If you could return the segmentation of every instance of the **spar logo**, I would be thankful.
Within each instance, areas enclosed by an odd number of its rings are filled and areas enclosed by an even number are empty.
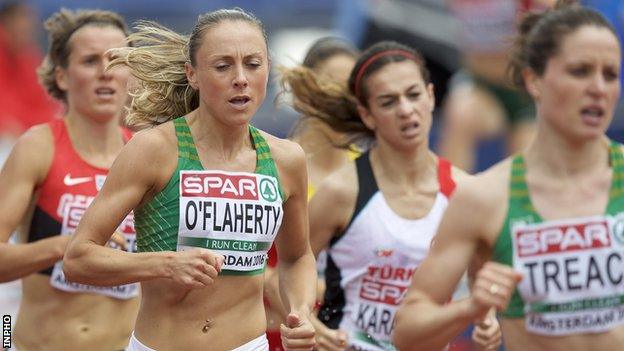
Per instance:
[[[230,174],[211,172],[194,173],[186,172],[182,172],[181,192],[181,196],[186,197],[203,197],[222,198],[242,200],[259,200],[255,175]]]
[[[582,223],[553,225],[546,223],[546,225],[521,228],[515,232],[516,246],[519,257],[534,256],[563,252],[580,251],[598,249],[611,246],[611,240],[609,234],[609,227],[606,220],[596,220]]]
[[[395,306],[400,304],[407,292],[408,286],[378,281],[365,277],[362,281],[362,283],[359,295],[361,299],[373,302],[377,302]]]
[[[278,191],[276,186],[272,180],[268,178],[263,178],[260,182],[260,193],[264,200],[268,201],[269,202],[273,202],[277,200]]]
[[[615,221],[612,228],[612,232],[617,242],[618,242],[622,245],[624,245],[624,217],[619,216],[621,217]]]
[[[405,295],[412,278],[415,271],[415,267],[397,267],[386,264],[387,265],[376,266],[372,265],[367,268],[366,275],[363,277],[360,289],[359,296],[361,299],[374,302],[378,302],[390,305],[399,305]],[[384,250],[383,253],[388,253],[392,254],[392,250]]]

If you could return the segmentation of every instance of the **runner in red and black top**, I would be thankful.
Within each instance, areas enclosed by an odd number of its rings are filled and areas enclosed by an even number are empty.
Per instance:
[[[123,19],[115,13],[104,11],[72,11],[61,10],[45,22],[50,35],[50,50],[39,72],[41,80],[50,94],[65,104],[66,112],[64,119],[33,127],[19,139],[0,174],[0,280],[8,281],[22,278],[22,299],[13,335],[13,346],[21,350],[121,350],[127,345],[138,309],[138,288],[133,285],[105,288],[82,285],[66,281],[61,267],[64,250],[83,213],[103,184],[113,160],[130,137],[130,132],[119,125],[127,95],[126,85],[129,75],[126,69],[104,70],[110,59],[105,52],[112,48],[126,46],[126,27]],[[130,250],[134,249],[134,227],[132,217],[128,217],[119,228],[110,245]],[[20,224],[24,224],[19,243],[8,243],[9,237]]]

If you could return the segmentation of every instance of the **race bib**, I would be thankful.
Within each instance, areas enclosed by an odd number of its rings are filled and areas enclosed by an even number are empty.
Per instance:
[[[54,265],[50,279],[50,284],[55,288],[64,291],[74,293],[92,293],[119,299],[129,299],[138,296],[139,292],[139,283],[134,283],[125,285],[108,287],[93,286],[67,281],[63,272],[63,261],[58,261]],[[87,208],[94,198],[81,196],[73,201],[66,202],[63,211],[63,221],[61,235],[72,235],[77,227],[79,222]],[[126,249],[132,252],[136,252],[136,238],[133,213],[130,213],[124,220],[118,229],[118,232],[122,233],[126,241]],[[108,245],[117,249],[122,249],[112,242]]]
[[[264,271],[267,254],[280,227],[283,218],[282,199],[280,195],[277,179],[271,176],[250,173],[215,171],[180,171],[180,178],[179,230],[177,250],[181,251],[193,248],[204,248],[218,252],[224,256],[224,263],[221,274],[258,274]]]
[[[358,294],[354,308],[352,322],[354,326],[349,339],[350,347],[355,350],[378,351],[397,350],[392,343],[391,335],[394,325],[394,318],[400,304],[404,298],[411,283],[411,279],[417,266],[409,257],[394,249],[377,249],[375,253],[377,257],[367,268],[367,272],[361,281]]]
[[[546,335],[562,335],[592,332],[604,332],[624,323],[624,215],[617,216],[601,216],[571,220],[550,221],[536,224],[528,224],[518,223],[511,228],[514,248],[514,268],[523,273],[524,278],[518,287],[521,296],[525,303],[525,321],[527,330],[534,333]]]

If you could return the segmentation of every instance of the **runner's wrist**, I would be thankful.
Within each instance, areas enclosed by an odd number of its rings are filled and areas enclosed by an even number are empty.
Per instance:
[[[171,267],[175,259],[175,253],[171,251],[164,251],[155,253],[158,259],[157,264],[149,266],[154,270],[150,275],[156,278],[173,279],[174,275],[174,271]]]
[[[475,322],[473,321],[486,315],[489,309],[480,308],[476,302],[471,295],[470,297],[462,300],[460,300],[455,303],[458,309],[458,318],[466,321],[469,323]]]
[[[33,244],[37,252],[46,252],[50,259],[54,259],[58,261],[63,259],[66,247],[67,246],[65,241],[63,241],[62,235],[57,235],[59,236],[54,236],[47,239],[35,241]]]

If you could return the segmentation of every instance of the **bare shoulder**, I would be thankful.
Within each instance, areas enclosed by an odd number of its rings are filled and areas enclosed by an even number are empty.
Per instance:
[[[155,147],[177,147],[177,140],[174,127],[173,129],[173,122],[167,122],[162,124],[141,130],[135,133],[129,143],[135,143],[137,146],[150,148]]]
[[[451,170],[451,176],[453,180],[457,183],[464,181],[464,179],[468,178],[473,176],[463,170],[452,165]]]
[[[332,203],[337,207],[339,205],[343,206],[348,205],[354,206],[357,197],[358,189],[358,184],[356,164],[354,160],[347,163],[339,169],[328,176],[323,180],[317,189],[317,193],[322,193],[326,196],[332,199]]]
[[[267,142],[271,151],[271,154],[277,165],[281,168],[291,169],[299,167],[303,164],[305,164],[305,154],[301,146],[297,143],[291,140],[279,138],[263,131],[260,131]]]
[[[299,193],[300,196],[307,198],[306,192],[307,184],[307,168],[305,158],[305,154],[302,148],[296,143],[289,140],[279,138],[262,131],[260,131],[269,146],[272,157],[278,170],[279,178],[287,198]]]
[[[457,189],[451,201],[451,203],[456,210],[471,215],[466,217],[471,218],[480,229],[481,233],[489,237],[498,233],[507,210],[508,189],[509,185],[511,161],[510,159],[506,159],[497,164],[485,171],[476,175],[471,175],[465,174],[457,179]]]
[[[52,157],[54,140],[50,127],[46,124],[41,124],[32,127],[19,137],[13,149],[15,151],[33,152],[29,157],[32,161],[32,157],[46,156]]]
[[[332,226],[334,231],[344,231],[352,217],[356,206],[358,191],[357,173],[355,161],[352,161],[347,163],[342,167],[328,176],[319,184],[314,195],[310,201],[310,219],[316,224],[323,222]]]
[[[43,181],[53,161],[54,149],[54,139],[50,127],[46,124],[40,124],[32,127],[19,137],[12,150],[4,166],[8,168],[14,168],[22,170],[21,172],[26,172],[34,177],[39,181]]]
[[[178,153],[177,150],[177,140],[174,129],[170,121],[161,125],[139,131],[134,135],[122,150],[116,161],[111,171],[118,173],[124,173],[126,177],[154,184],[157,189],[163,186],[167,183],[177,164]]]
[[[177,138],[171,121],[163,124],[139,131],[129,141],[121,152],[120,157],[131,160],[135,164],[137,169],[143,167],[142,171],[149,169],[162,168],[167,169],[171,163],[177,164]]]

